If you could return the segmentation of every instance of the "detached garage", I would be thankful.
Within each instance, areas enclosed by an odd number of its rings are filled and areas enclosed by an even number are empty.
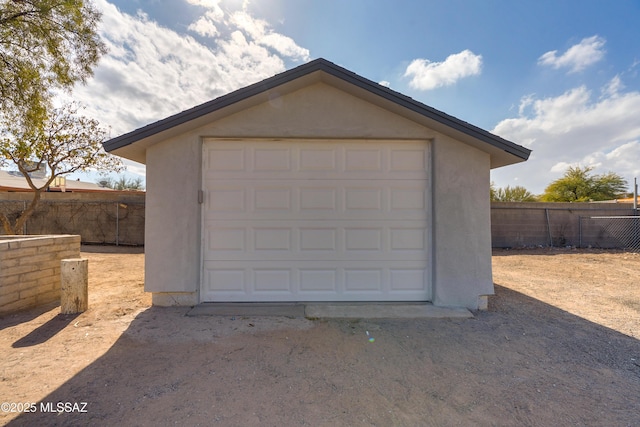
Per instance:
[[[323,60],[319,59],[106,142],[105,150],[147,165],[145,290],[153,293],[154,305],[190,305],[205,302],[346,301],[431,301],[436,305],[478,308],[484,295],[492,294],[489,184],[489,169],[527,160],[530,151]]]

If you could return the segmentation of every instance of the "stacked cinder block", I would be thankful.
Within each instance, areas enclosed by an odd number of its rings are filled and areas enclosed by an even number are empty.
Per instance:
[[[71,258],[78,258],[80,254],[80,235],[46,235],[44,236],[0,236],[0,315],[6,314],[46,304],[60,299],[60,267],[62,259]]]

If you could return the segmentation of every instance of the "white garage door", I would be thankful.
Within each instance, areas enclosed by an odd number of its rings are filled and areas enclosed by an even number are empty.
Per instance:
[[[429,144],[423,141],[215,141],[205,141],[203,148],[203,266],[201,301],[425,301],[431,299],[428,213],[430,209]]]

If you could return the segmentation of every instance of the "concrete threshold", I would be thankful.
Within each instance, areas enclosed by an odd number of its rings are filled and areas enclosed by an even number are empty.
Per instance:
[[[396,302],[382,303],[369,302],[353,303],[332,302],[320,303],[203,303],[193,307],[186,316],[265,316],[304,317],[314,319],[345,318],[386,319],[429,318],[469,318],[474,316],[467,308],[451,307],[438,307],[428,303],[400,303]]]

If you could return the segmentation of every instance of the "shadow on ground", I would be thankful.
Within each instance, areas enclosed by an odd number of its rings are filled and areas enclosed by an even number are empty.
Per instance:
[[[86,413],[26,413],[10,422],[8,426],[89,425],[174,425],[281,426],[290,425],[343,426],[490,425],[495,426],[600,425],[615,426],[640,425],[637,399],[640,393],[640,342],[496,284],[496,296],[492,299],[489,311],[476,313],[474,319],[364,320],[309,321],[304,319],[186,317],[186,310],[154,308],[141,312],[109,351],[45,398],[43,402],[86,402]]]
[[[63,329],[73,322],[81,314],[59,314],[35,329],[27,335],[16,341],[12,346],[14,348],[28,347],[44,343],[45,342],[50,339]]]

